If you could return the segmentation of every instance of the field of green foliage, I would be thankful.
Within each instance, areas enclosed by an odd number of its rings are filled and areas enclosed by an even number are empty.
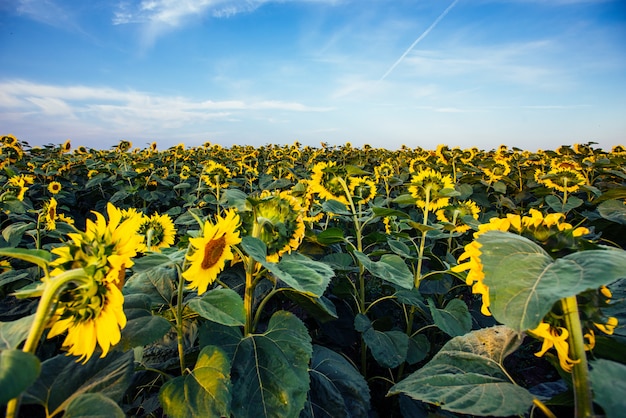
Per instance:
[[[200,147],[135,148],[126,140],[109,150],[90,149],[69,143],[34,148],[8,134],[0,139],[0,410],[7,417],[339,417],[595,416],[618,417],[626,410],[626,149],[620,145],[607,152],[589,143],[533,152],[502,146],[495,150],[405,147],[395,151],[370,147],[281,145],[224,147],[208,143]]]

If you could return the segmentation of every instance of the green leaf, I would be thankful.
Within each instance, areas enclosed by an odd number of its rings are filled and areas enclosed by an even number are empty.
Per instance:
[[[608,220],[622,224],[626,224],[626,206],[623,201],[613,200],[607,200],[598,205],[597,209],[599,214],[604,218]]]
[[[616,418],[623,417],[626,406],[626,399],[624,395],[626,392],[626,365],[604,359],[590,360],[590,377],[594,395],[594,401],[602,407],[607,418]]]
[[[527,390],[510,382],[503,370],[504,358],[517,349],[521,343],[522,335],[503,325],[479,330],[451,339],[442,348],[426,365],[392,387],[387,395],[404,393],[414,399],[438,405],[445,410],[458,413],[485,416],[500,416],[523,415],[532,407],[533,396]]]
[[[120,346],[124,349],[148,345],[154,342],[163,336],[172,329],[172,325],[168,320],[161,316],[152,313],[150,309],[150,299],[147,295],[132,294],[125,296],[124,304],[124,312],[127,318],[127,323],[121,332]]]
[[[335,306],[326,296],[316,297],[308,295],[289,289],[285,289],[282,293],[288,298],[297,303],[298,307],[302,308],[314,318],[322,323],[337,319],[338,318]]]
[[[6,404],[9,400],[18,396],[36,381],[40,373],[41,368],[39,360],[35,355],[18,350],[12,349],[5,349],[0,351],[0,405]]]
[[[396,331],[379,331],[374,329],[369,319],[364,314],[358,314],[355,318],[355,329],[363,334],[363,338],[377,363],[384,367],[393,368],[398,366],[406,360],[409,344],[409,338],[404,332]]]
[[[584,203],[581,199],[573,195],[569,195],[565,205],[560,198],[554,195],[549,195],[544,198],[549,207],[556,212],[560,212],[565,213],[572,209],[580,206]]]
[[[70,402],[76,397],[84,393],[99,393],[116,401],[120,401],[130,383],[134,367],[134,356],[132,350],[125,353],[113,351],[103,358],[99,358],[98,352],[85,364],[75,362],[77,357],[58,355],[42,363],[42,369],[39,378],[26,392],[23,399],[24,403],[35,403],[43,406],[50,415],[54,415],[66,409]]]
[[[34,319],[35,313],[10,322],[0,322],[0,350],[7,350],[17,348],[22,341],[26,340],[27,337]]]
[[[124,418],[126,415],[116,402],[109,398],[99,393],[85,393],[74,398],[69,404],[63,417],[64,418]]]
[[[419,307],[425,310],[426,308],[423,297],[420,291],[416,287],[408,290],[400,290],[395,293],[395,295],[399,302],[407,305]]]
[[[370,273],[379,278],[392,283],[404,289],[412,289],[414,284],[413,281],[414,280],[413,275],[402,258],[395,254],[386,254],[382,256],[378,262],[374,262],[365,254],[358,251],[353,251],[358,260]]]
[[[0,256],[4,256],[23,260],[35,264],[43,269],[47,267],[47,266],[51,260],[51,255],[48,251],[35,249],[13,248],[0,248]]]
[[[316,236],[317,242],[323,245],[329,245],[334,243],[343,242],[345,241],[344,233],[342,228],[334,227],[325,229]]]
[[[242,298],[240,297],[238,293],[230,289],[219,288],[211,290],[200,297],[192,299],[188,304],[190,308],[204,318],[214,322],[229,326],[243,326],[245,322],[245,312]]]
[[[431,300],[429,300],[429,308],[434,322],[436,326],[450,336],[454,337],[463,335],[470,331],[472,326],[472,319],[467,306],[461,299],[452,299],[445,307],[444,309],[439,309],[435,307],[435,303]]]
[[[409,214],[403,211],[401,211],[384,207],[373,206],[372,208],[372,212],[376,217],[380,217],[395,216],[402,219],[406,219],[410,218]]]
[[[313,349],[313,353],[310,370],[311,384],[307,406],[300,417],[330,418],[367,417],[370,406],[370,392],[367,383],[361,374],[341,355],[327,348],[316,345]]]
[[[206,346],[200,352],[195,366],[191,374],[180,376],[166,382],[161,388],[159,397],[164,413],[173,418],[200,417],[217,417],[230,415],[231,385],[229,370],[231,366],[227,356],[220,348],[213,346]]]
[[[284,254],[278,263],[266,262],[266,246],[261,240],[247,236],[242,239],[241,245],[244,251],[258,262],[276,277],[290,287],[304,294],[317,297],[321,296],[330,282],[330,278],[334,276],[334,272],[329,266],[324,263],[312,260],[307,257],[295,252],[290,254]]]
[[[425,335],[421,334],[417,334],[409,339],[409,343],[406,360],[408,364],[412,365],[417,363],[421,361],[426,358],[430,350],[430,343],[428,339]]]
[[[401,241],[392,239],[388,239],[388,243],[391,250],[396,254],[401,257],[405,259],[410,259],[415,258],[411,253],[411,249],[407,245]]]
[[[506,194],[506,185],[504,182],[500,181],[497,181],[493,183],[492,186],[495,192],[502,194]]]
[[[232,366],[233,390],[232,411],[235,417],[293,417],[298,415],[305,405],[310,380],[308,366],[312,353],[310,338],[306,326],[290,312],[278,311],[270,319],[267,330],[261,334],[253,334],[244,338],[236,349]]]
[[[515,234],[498,231],[489,231],[479,236],[477,240],[482,246],[480,259],[483,265],[484,283],[489,287],[490,303],[490,310],[496,320],[518,331],[522,331],[535,328],[558,300],[575,295],[588,289],[594,289],[613,282],[626,275],[626,251],[614,249],[581,251],[567,255],[554,261],[540,246],[525,238]]]
[[[9,225],[2,230],[2,236],[7,243],[9,247],[17,247],[20,243],[25,232],[29,230],[34,230],[36,226],[35,223],[31,222],[26,223],[24,222],[17,222]]]
[[[200,326],[198,333],[198,338],[200,347],[211,345],[217,346],[223,350],[227,354],[229,359],[233,358],[238,346],[241,342],[243,335],[240,327],[233,327],[227,326],[213,322],[207,321]]]
[[[161,266],[164,266],[168,264],[172,264],[174,261],[171,257],[164,253],[151,253],[139,258],[134,260],[133,270],[135,273],[139,273],[148,270]]]
[[[345,204],[336,200],[329,200],[323,201],[322,208],[325,212],[340,215],[353,215],[347,208]]]
[[[157,267],[132,275],[126,283],[123,289],[123,294],[143,294],[148,296],[154,305],[170,304],[172,298],[176,291],[176,285],[178,276],[176,269],[169,267]]]

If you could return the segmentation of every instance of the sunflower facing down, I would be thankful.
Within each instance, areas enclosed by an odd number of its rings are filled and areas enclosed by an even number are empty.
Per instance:
[[[417,199],[416,204],[419,207],[428,211],[434,211],[443,208],[449,204],[449,197],[444,196],[442,193],[445,189],[454,189],[454,184],[450,175],[444,175],[432,169],[428,168],[412,176],[411,183],[409,187],[409,191],[413,197]]]
[[[217,216],[215,225],[209,221],[204,222],[201,236],[189,240],[193,250],[192,254],[187,256],[187,260],[190,264],[189,268],[184,271],[182,275],[189,282],[188,289],[197,289],[198,295],[203,294],[211,283],[215,281],[218,275],[224,268],[227,260],[233,260],[234,256],[231,247],[241,242],[240,234],[238,230],[240,222],[239,215],[231,208],[226,214],[224,218]]]
[[[162,248],[167,248],[174,244],[176,232],[176,229],[172,220],[169,215],[165,214],[161,215],[155,212],[151,217],[144,216],[139,229],[139,234],[145,237],[143,245],[138,251],[140,252],[151,251],[159,252]]]
[[[81,269],[85,272],[82,280],[63,292],[62,296],[59,300],[51,320],[51,328],[48,338],[68,332],[62,345],[67,348],[69,354],[79,356],[79,360],[89,361],[97,345],[102,349],[102,358],[106,355],[110,347],[120,341],[120,331],[126,324],[126,318],[123,311],[123,296],[120,290],[124,282],[126,269],[134,264],[133,259],[142,237],[136,233],[141,219],[139,214],[123,219],[121,211],[109,203],[107,207],[108,223],[101,213],[95,213],[96,221],[87,220],[85,232],[79,232],[68,234],[71,240],[67,245],[53,249],[52,253],[59,257],[51,263],[50,281],[72,270]]]

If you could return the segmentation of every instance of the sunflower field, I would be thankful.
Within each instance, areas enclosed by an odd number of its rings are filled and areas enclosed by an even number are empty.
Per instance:
[[[440,146],[435,150],[405,147],[394,151],[370,147],[280,145],[223,147],[214,144],[158,150],[155,143],[141,149],[124,140],[108,151],[76,147],[69,142],[35,148],[9,134],[0,139],[0,408],[6,417],[440,417],[498,416],[559,417],[622,416],[626,403],[626,148],[618,146],[607,152],[589,143],[533,152],[503,146],[491,151]]]

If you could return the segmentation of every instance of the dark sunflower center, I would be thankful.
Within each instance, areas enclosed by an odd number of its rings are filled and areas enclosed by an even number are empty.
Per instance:
[[[205,246],[204,251],[204,256],[201,265],[201,269],[207,269],[215,265],[219,260],[223,253],[226,246],[226,239],[224,234],[220,238],[209,241]]]

